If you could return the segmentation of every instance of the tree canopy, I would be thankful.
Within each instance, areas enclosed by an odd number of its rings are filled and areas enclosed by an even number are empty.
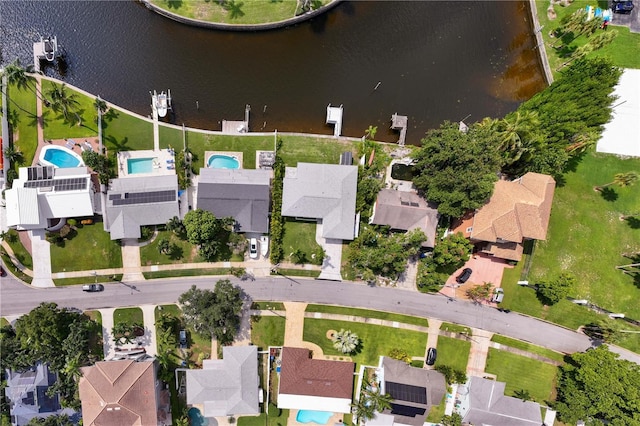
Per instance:
[[[242,309],[242,291],[239,287],[235,286],[228,280],[221,280],[216,283],[214,291],[198,289],[195,285],[180,296],[179,301],[182,307],[185,320],[198,334],[208,337],[215,337],[221,345],[230,344],[234,339],[240,325],[240,316]]]
[[[543,280],[537,284],[537,293],[540,300],[547,305],[552,305],[557,303],[568,295],[571,290],[575,288],[576,280],[572,274],[567,272],[563,272],[551,279]]]
[[[446,122],[439,128],[428,132],[423,140],[421,149],[414,155],[416,175],[413,181],[417,188],[423,191],[427,200],[438,203],[438,210],[440,214],[452,217],[461,217],[466,211],[479,208],[490,198],[503,161],[499,149],[499,141],[493,129],[479,125],[471,126],[468,132],[460,132],[457,124]]]
[[[227,227],[232,224],[233,219],[229,218],[216,218],[211,212],[201,209],[197,209],[188,212],[185,216],[182,222],[186,231],[187,238],[189,242],[199,247],[199,253],[206,261],[214,261],[220,252],[221,247],[223,246],[222,242],[227,240],[229,231]]]
[[[562,421],[566,423],[575,424],[578,420],[591,421],[597,424],[609,424],[615,426],[624,426],[640,425],[640,366],[629,361],[618,359],[618,355],[609,351],[608,346],[604,345],[586,352],[573,354],[568,363],[561,367],[556,408]]]

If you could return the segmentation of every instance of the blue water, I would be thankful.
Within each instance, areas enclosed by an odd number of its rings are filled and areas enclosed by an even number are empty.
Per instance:
[[[311,422],[323,425],[327,423],[334,413],[330,412],[320,411],[308,410],[299,410],[295,420],[301,423],[309,423]]]
[[[44,153],[44,160],[49,162],[60,168],[71,168],[80,166],[80,161],[76,157],[62,149],[51,147]]]
[[[188,410],[188,416],[190,420],[190,425],[193,426],[207,426],[209,422],[207,418],[203,416],[198,408],[193,407]]]
[[[229,156],[223,155],[213,155],[209,157],[207,164],[209,168],[226,169],[239,169],[240,167],[239,163],[237,159]]]
[[[127,162],[128,174],[150,173],[153,171],[153,158],[141,158],[137,159],[128,159]]]

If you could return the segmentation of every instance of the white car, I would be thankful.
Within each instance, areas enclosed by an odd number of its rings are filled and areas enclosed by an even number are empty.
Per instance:
[[[252,238],[250,239],[250,243],[249,254],[250,258],[255,259],[258,257],[258,245],[257,240],[256,238]]]

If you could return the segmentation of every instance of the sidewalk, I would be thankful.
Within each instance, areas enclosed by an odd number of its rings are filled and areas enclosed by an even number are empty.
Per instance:
[[[467,375],[470,376],[484,377],[488,375],[485,371],[486,363],[488,354],[488,350],[491,344],[490,340],[493,334],[493,333],[477,329],[472,329],[472,337],[470,337],[471,345],[470,353],[467,366]]]

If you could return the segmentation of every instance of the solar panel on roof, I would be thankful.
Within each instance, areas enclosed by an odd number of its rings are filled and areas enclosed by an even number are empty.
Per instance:
[[[47,180],[34,180],[28,181],[24,183],[24,187],[29,188],[42,188],[53,187],[55,191],[60,191],[83,190],[87,188],[87,178],[65,178],[67,179]]]
[[[114,206],[157,203],[175,201],[177,195],[175,190],[162,190],[158,191],[135,193],[125,193],[124,198],[116,199],[111,199]]]
[[[426,388],[422,387],[392,382],[385,382],[385,389],[394,399],[404,401],[422,404],[426,404],[427,402]]]
[[[399,404],[395,404],[391,403],[391,414],[409,417],[415,417],[419,415],[424,415],[427,409],[417,407],[413,407]]]

